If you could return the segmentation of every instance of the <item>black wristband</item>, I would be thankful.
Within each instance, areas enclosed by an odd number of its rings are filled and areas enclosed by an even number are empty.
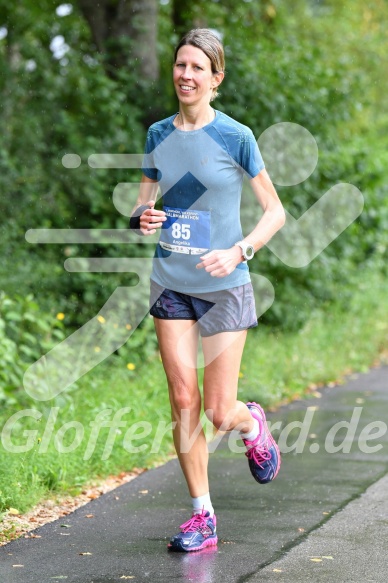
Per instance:
[[[139,235],[143,235],[143,234],[140,229],[140,218],[144,211],[149,209],[150,207],[147,205],[140,205],[134,212],[129,221],[129,229],[137,231],[138,236]]]

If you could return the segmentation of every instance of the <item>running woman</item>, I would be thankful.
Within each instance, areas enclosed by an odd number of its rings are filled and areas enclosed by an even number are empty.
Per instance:
[[[190,30],[179,43],[175,51],[173,69],[173,83],[179,102],[179,112],[150,126],[147,136],[143,173],[138,199],[129,225],[143,235],[152,235],[160,228],[160,238],[156,249],[151,277],[151,309],[168,384],[172,415],[174,444],[192,501],[192,516],[169,541],[168,548],[172,551],[194,551],[217,544],[216,517],[209,492],[207,443],[200,422],[202,404],[197,375],[197,350],[200,336],[204,355],[203,402],[205,413],[218,431],[238,430],[245,444],[250,471],[257,482],[264,484],[276,478],[280,465],[279,450],[268,429],[263,409],[256,403],[243,403],[237,399],[240,364],[248,329],[257,325],[253,291],[247,262],[285,224],[284,210],[266,170],[251,129],[210,106],[224,77],[224,50],[218,36],[209,29]],[[252,190],[264,212],[253,231],[243,238],[240,220],[240,200],[244,174],[249,178]],[[163,197],[163,210],[154,209],[158,187]]]

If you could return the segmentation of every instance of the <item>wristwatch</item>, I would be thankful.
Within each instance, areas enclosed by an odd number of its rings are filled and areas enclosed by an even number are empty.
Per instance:
[[[234,244],[241,248],[243,257],[246,261],[252,259],[254,255],[254,247],[250,244],[244,241],[239,241]]]

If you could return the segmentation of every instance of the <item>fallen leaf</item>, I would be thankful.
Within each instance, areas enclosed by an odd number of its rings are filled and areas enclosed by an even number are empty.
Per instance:
[[[310,561],[315,562],[322,562],[322,559],[320,558],[311,558]]]
[[[71,528],[71,525],[65,524],[61,524],[60,526],[64,528]]]
[[[280,569],[275,568],[274,567],[273,572],[277,572],[281,573],[283,571]]]
[[[24,565],[20,564],[14,564],[13,567],[24,567]]]
[[[147,494],[148,492],[148,490],[140,490],[139,493],[143,494]]]
[[[81,552],[78,554],[84,556],[88,555],[92,555],[92,553],[88,552]]]
[[[99,498],[100,494],[101,493],[90,493],[89,495],[88,493],[88,498],[91,499],[95,499]]]
[[[87,518],[91,518],[95,516],[92,514],[88,514],[84,516]]]
[[[14,515],[18,515],[20,514],[19,510],[16,509],[11,507],[10,509],[9,507],[8,514]]]
[[[305,529],[303,528],[298,528],[298,531],[301,532],[305,532]]]

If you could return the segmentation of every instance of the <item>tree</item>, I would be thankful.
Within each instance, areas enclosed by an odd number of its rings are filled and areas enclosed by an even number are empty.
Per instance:
[[[110,77],[117,78],[119,70],[124,67],[132,67],[137,62],[136,71],[140,76],[143,70],[148,81],[158,81],[159,69],[157,51],[157,27],[158,5],[157,0],[101,0],[97,3],[93,0],[78,0],[79,7],[91,30],[93,40],[99,52],[105,56],[105,68]]]
[[[203,11],[201,20],[195,17],[198,15],[198,10],[199,1],[195,2],[193,1],[189,3],[185,0],[173,0],[172,7],[172,22],[175,34],[180,38],[190,29],[198,26],[205,26],[205,17]]]

